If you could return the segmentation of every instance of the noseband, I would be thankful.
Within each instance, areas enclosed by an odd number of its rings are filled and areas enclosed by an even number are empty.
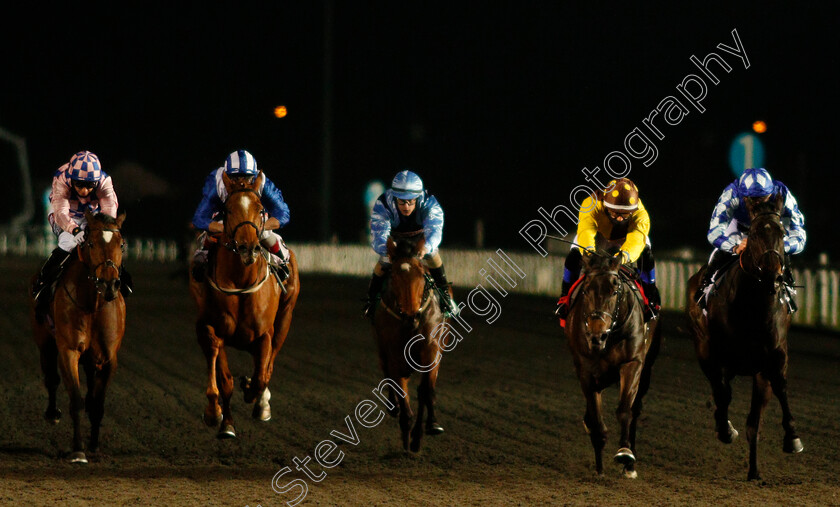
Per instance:
[[[240,253],[240,246],[236,240],[235,235],[239,228],[245,226],[250,226],[254,228],[257,234],[257,239],[261,238],[264,232],[265,222],[265,216],[262,209],[260,211],[261,222],[259,226],[252,221],[242,221],[235,226],[232,231],[227,231],[228,225],[227,217],[231,214],[227,208],[227,201],[234,195],[238,193],[249,192],[254,194],[257,198],[257,202],[260,203],[261,193],[249,188],[243,188],[235,190],[229,194],[225,202],[225,211],[224,209],[225,218],[224,222],[227,236],[231,240],[223,246],[234,253]],[[261,251],[262,247],[258,240],[255,250]]]
[[[618,315],[623,297],[624,293],[624,282],[620,275],[616,275],[619,277],[619,286],[613,293],[610,299],[614,296],[618,296],[613,313],[611,314],[602,310],[595,310],[585,315],[583,320],[585,329],[589,330],[588,321],[590,319],[597,319],[607,323],[606,317],[611,317],[610,326],[605,332],[606,334],[610,334],[616,329],[618,320]],[[606,272],[602,272],[592,275],[593,280],[596,277],[606,275],[611,275],[612,273]],[[584,295],[589,287],[588,284],[581,295]]]
[[[93,281],[98,294],[103,294],[104,286],[110,281],[103,278],[98,277],[97,274],[102,267],[109,269],[114,269],[118,276],[112,281],[116,282],[120,282],[120,268],[111,258],[107,258],[93,267],[88,266],[88,279]],[[88,238],[83,244],[77,247],[78,256],[80,261],[84,262],[82,255],[82,247],[85,246],[89,249],[93,247]],[[122,232],[118,229],[102,229],[102,232],[110,232],[119,234]],[[125,253],[126,245],[120,234],[121,243],[120,248]]]
[[[381,303],[389,314],[398,320],[405,322],[410,321],[425,312],[433,299],[431,296],[432,292],[432,289],[436,287],[435,282],[429,274],[425,273],[424,278],[425,282],[423,296],[419,310],[415,315],[408,315],[404,313],[398,301],[397,306],[396,310],[389,306],[381,299]]]
[[[774,248],[768,248],[763,253],[758,256],[754,265],[758,272],[758,275],[746,269],[743,264],[743,256],[747,249],[739,254],[739,265],[744,272],[761,284],[768,284],[775,281],[776,275],[772,274],[773,280],[764,279],[764,274],[761,267],[761,261],[769,255],[777,257],[781,266],[784,267],[784,255]],[[766,212],[756,215],[753,219],[754,224],[756,219],[763,216],[774,216],[780,219],[781,215],[777,212]],[[781,231],[784,237],[784,228],[779,222],[773,221],[765,225],[772,225]],[[775,290],[771,292],[775,293]]]

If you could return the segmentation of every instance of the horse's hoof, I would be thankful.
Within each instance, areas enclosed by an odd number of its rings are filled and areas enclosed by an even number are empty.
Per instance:
[[[70,454],[70,462],[74,464],[88,464],[88,461],[84,452],[82,451],[78,451]]]
[[[57,408],[53,410],[47,410],[44,415],[45,420],[49,423],[54,425],[59,423],[61,418],[62,413],[61,410]]]
[[[801,442],[800,438],[789,439],[785,439],[783,446],[783,451],[786,453],[792,453],[794,454],[802,452],[804,450],[804,446]]]
[[[252,411],[252,418],[259,421],[264,422],[268,422],[271,418],[271,412],[270,407],[261,408],[257,403]]]
[[[623,474],[625,478],[630,479],[636,479],[638,476],[637,471],[624,469]]]
[[[217,436],[218,439],[229,439],[236,438],[236,435],[234,427],[232,424],[223,424],[218,433]]]
[[[240,388],[244,391],[250,388],[251,380],[251,378],[246,376],[242,376],[241,378],[240,376]]]
[[[635,463],[635,457],[632,451],[628,448],[620,448],[614,458],[616,462],[626,466]]]
[[[425,433],[432,436],[441,434],[445,431],[443,427],[437,423],[433,423],[426,426]]]
[[[737,430],[733,426],[729,420],[727,422],[727,430],[724,434],[719,431],[716,431],[716,436],[718,440],[726,444],[732,443],[737,438],[739,434]]]
[[[414,453],[417,453],[420,449],[420,443],[421,443],[419,439],[413,439],[411,442],[410,447],[410,451]]]
[[[210,427],[216,427],[221,423],[222,419],[221,413],[217,414],[213,416],[210,416],[205,412],[202,417],[204,424]]]

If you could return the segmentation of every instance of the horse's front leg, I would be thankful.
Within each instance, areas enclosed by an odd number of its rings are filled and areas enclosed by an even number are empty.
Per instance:
[[[206,425],[213,427],[217,426],[222,420],[222,412],[218,402],[219,392],[216,381],[216,365],[220,348],[223,346],[222,342],[215,334],[214,329],[210,326],[197,322],[196,329],[198,342],[206,359],[208,371],[208,382],[206,390],[206,395],[208,400],[208,404],[205,409],[203,419]]]
[[[95,371],[93,377],[93,388],[89,390],[88,398],[86,404],[91,425],[91,429],[90,444],[89,448],[91,452],[96,452],[99,447],[99,442],[101,423],[104,416],[105,397],[107,388],[112,378],[117,366],[117,360],[116,351],[109,351],[99,371]]]
[[[622,365],[619,372],[620,382],[619,391],[620,389],[619,402],[616,414],[621,431],[619,443],[619,449],[614,457],[615,461],[623,465],[625,476],[629,478],[636,478],[637,474],[635,470],[635,457],[631,440],[631,427],[634,418],[632,410],[638,390],[640,377],[643,364],[639,361],[632,361]]]
[[[601,404],[601,396],[600,392],[594,391],[594,388],[588,380],[581,379],[581,384],[584,396],[586,400],[586,412],[584,418],[584,428],[589,435],[595,455],[596,467],[596,473],[600,475],[603,474],[602,452],[606,442],[607,436],[607,428],[603,419]]]
[[[222,421],[217,437],[221,439],[228,438],[235,438],[236,436],[231,408],[231,400],[234,389],[234,381],[229,369],[225,348],[221,346],[218,351],[216,374],[217,372],[217,381],[220,389]]]
[[[397,381],[405,396],[398,399],[399,407],[399,423],[401,431],[401,436],[404,450],[409,451],[409,433],[411,425],[411,420],[413,416],[410,404],[410,398],[408,388],[408,377],[401,377],[397,379],[392,379]]]
[[[58,370],[58,350],[54,338],[46,335],[46,331],[37,331],[38,332],[44,332],[43,341],[39,341],[40,353],[40,363],[44,378],[44,384],[48,394],[48,405],[44,415],[46,421],[53,424],[57,424],[60,420],[62,414],[60,409],[56,407],[56,393],[61,380]]]
[[[771,393],[770,383],[760,374],[753,375],[753,385],[750,411],[747,418],[746,427],[746,432],[750,450],[748,480],[760,480],[757,464],[757,445],[762,414],[769,400]]]
[[[731,443],[738,437],[738,433],[732,425],[728,418],[728,410],[732,397],[732,392],[730,382],[724,378],[722,368],[714,360],[708,359],[700,359],[699,362],[701,369],[711,385],[713,397],[715,404],[714,418],[715,420],[715,436],[722,442],[727,444]]]
[[[78,366],[81,353],[79,348],[64,348],[59,351],[59,363],[61,372],[70,401],[70,413],[74,428],[73,445],[70,457],[71,462],[85,464],[87,461],[84,451],[84,446],[82,441],[81,428],[80,413],[84,408],[84,404],[81,392]]]
[[[787,453],[798,453],[803,451],[804,447],[796,431],[795,420],[790,409],[787,393],[787,381],[785,375],[787,368],[787,357],[786,353],[782,353],[774,369],[774,374],[769,378],[773,392],[779,401],[782,412],[782,425],[785,432],[783,447],[783,451]]]
[[[271,330],[260,337],[258,341],[254,344],[251,352],[254,363],[254,372],[250,382],[246,382],[243,390],[245,403],[251,403],[258,400],[253,409],[252,414],[253,418],[264,422],[271,419],[270,403],[270,392],[268,388],[268,383],[270,379],[272,367],[272,360],[274,356],[272,349],[272,335]]]

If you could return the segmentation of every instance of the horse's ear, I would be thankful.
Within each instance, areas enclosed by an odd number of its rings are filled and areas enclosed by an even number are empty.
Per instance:
[[[585,249],[581,249],[581,250],[583,265],[584,270],[587,271],[590,269],[590,266],[593,256],[589,250]]]
[[[225,189],[228,193],[230,193],[232,184],[232,181],[228,175],[226,171],[222,171],[222,178]]]
[[[116,219],[116,224],[118,228],[122,228],[122,225],[126,217],[126,213],[127,212],[123,211],[119,213]]]
[[[394,258],[394,256],[396,249],[396,244],[393,238],[389,237],[387,241],[387,251],[389,258]]]
[[[415,247],[418,254],[418,255],[422,252],[425,247],[426,243],[425,238],[420,238],[416,243]]]
[[[89,211],[90,210],[85,210],[84,215],[85,219],[89,226],[93,221],[94,214]]]
[[[776,211],[779,212],[784,208],[785,198],[785,196],[783,196],[782,192],[778,192],[775,197],[775,201]]]
[[[263,187],[264,179],[265,181],[265,176],[262,170],[260,170],[258,174],[255,178],[254,180],[254,184],[253,188],[259,192],[260,192]]]
[[[610,271],[617,271],[620,267],[622,263],[623,258],[620,253],[619,255],[610,257],[608,266]]]

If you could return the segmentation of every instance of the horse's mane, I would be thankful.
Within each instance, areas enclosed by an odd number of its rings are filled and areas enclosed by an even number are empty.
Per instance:
[[[588,256],[586,266],[588,271],[615,271],[618,266],[613,266],[617,261],[615,257],[609,255],[598,253],[590,253]]]
[[[104,225],[117,225],[117,219],[107,214],[101,212],[97,212],[91,215],[94,220]]]
[[[752,207],[753,215],[757,216],[758,215],[764,213],[777,213],[776,203],[774,199],[770,199],[770,200],[756,204]]]
[[[412,241],[405,239],[396,239],[396,246],[393,253],[394,259],[398,259],[414,257],[418,251],[416,243]]]

